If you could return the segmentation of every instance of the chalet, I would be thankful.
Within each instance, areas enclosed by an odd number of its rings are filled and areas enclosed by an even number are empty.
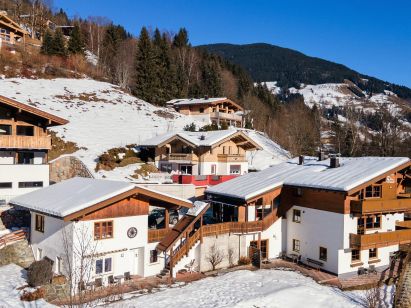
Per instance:
[[[168,220],[169,211],[184,208],[188,209],[193,206],[192,202],[147,188],[120,181],[101,180],[86,178],[74,178],[15,198],[10,202],[15,207],[31,211],[30,244],[37,260],[47,257],[54,262],[54,273],[70,276],[70,269],[74,269],[77,264],[83,264],[84,269],[88,261],[88,272],[72,281],[77,287],[82,281],[86,283],[109,284],[114,281],[113,277],[125,279],[131,275],[143,277],[159,274],[164,267],[164,258],[157,254],[156,246],[162,236],[171,230]],[[152,208],[164,211],[167,222],[162,229],[149,229],[149,213]]]
[[[51,148],[51,138],[46,131],[48,127],[67,124],[67,120],[61,118],[27,105],[5,97],[0,96],[0,203],[5,203],[12,197],[32,191],[41,187],[45,187],[49,185],[49,177],[48,152]]]
[[[156,166],[163,172],[174,173],[181,176],[180,182],[186,184],[191,183],[194,177],[201,178],[203,176],[205,181],[207,177],[227,177],[231,178],[248,172],[248,164],[246,155],[247,151],[261,150],[261,146],[251,139],[247,134],[240,130],[234,129],[203,132],[189,132],[169,133],[155,137],[144,142],[142,146],[153,150],[153,154]]]
[[[404,221],[404,213],[411,211],[411,159],[401,157],[376,157],[342,158],[335,156],[325,160],[309,159],[301,157],[298,161],[294,160],[277,165],[256,173],[251,173],[206,189],[206,196],[212,210],[212,215],[220,220],[241,222],[245,230],[259,226],[258,240],[244,245],[260,247],[262,256],[270,258],[286,255],[302,262],[342,276],[349,276],[368,268],[383,268],[389,266],[391,258],[399,248],[400,244],[411,243],[411,226],[408,221]]]
[[[243,127],[244,125],[244,109],[238,104],[227,98],[211,98],[206,97],[202,98],[182,99],[175,99],[167,102],[166,105],[185,115],[196,117],[196,120],[202,120],[205,124],[214,124],[220,126],[224,123],[228,126]]]
[[[6,12],[2,11],[0,13],[0,41],[2,41],[9,44],[14,45],[19,43],[24,44],[26,39],[28,35],[28,32],[17,23],[10,18],[7,14]]]

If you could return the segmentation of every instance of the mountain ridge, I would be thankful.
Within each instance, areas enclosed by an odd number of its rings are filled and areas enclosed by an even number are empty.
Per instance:
[[[268,81],[277,81],[279,86],[285,88],[298,87],[302,84],[342,83],[346,79],[351,81],[364,91],[371,93],[383,93],[385,89],[396,94],[400,97],[411,101],[411,89],[407,87],[379,79],[356,71],[343,64],[337,63],[317,57],[309,56],[299,51],[266,43],[255,43],[239,45],[240,44],[218,43],[196,46],[196,48],[204,50],[212,54],[216,54],[227,60],[239,65],[245,69],[255,81],[259,82]]]

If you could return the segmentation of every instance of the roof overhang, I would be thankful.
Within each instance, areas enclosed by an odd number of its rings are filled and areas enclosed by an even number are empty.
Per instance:
[[[262,150],[262,147],[253,140],[251,138],[241,131],[238,131],[233,134],[226,137],[211,145],[211,148],[214,148],[229,140],[232,140],[238,146],[242,147],[247,150],[255,149],[256,150]]]
[[[43,119],[47,120],[47,122],[46,126],[49,126],[64,125],[70,122],[67,120],[54,115],[33,107],[27,105],[6,97],[0,95],[0,105],[5,105],[12,108],[16,109],[18,113],[25,112],[34,115]]]
[[[143,195],[147,197],[155,199],[172,204],[183,207],[190,208],[192,207],[192,202],[159,192],[155,191],[139,186],[110,198],[92,205],[86,208],[63,217],[63,221],[69,221],[79,219],[90,213],[91,213],[115,203],[127,198],[131,198],[139,195]]]
[[[11,18],[4,14],[0,14],[0,23],[13,29],[14,31],[19,32],[23,35],[28,35],[28,32],[24,29],[16,22],[11,19]]]

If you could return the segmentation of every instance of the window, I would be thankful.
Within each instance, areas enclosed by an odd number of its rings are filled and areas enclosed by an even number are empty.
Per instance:
[[[241,174],[241,166],[239,165],[230,165],[230,174]]]
[[[268,240],[266,239],[260,241],[260,246],[261,258],[263,259],[267,259],[268,257]],[[250,248],[252,247],[257,248],[258,246],[258,241],[251,241],[250,244]],[[250,257],[252,254],[252,250],[250,250]]]
[[[293,239],[293,251],[298,252],[300,252],[300,241],[296,239]]]
[[[202,106],[200,109],[199,107],[199,112],[202,113],[204,113],[204,108]]]
[[[41,260],[43,256],[43,250],[39,248],[37,250],[37,260]]]
[[[0,127],[0,135],[11,135],[12,133],[12,127],[11,125],[7,125],[1,124]]]
[[[161,172],[164,172],[171,173],[172,169],[172,164],[161,164],[161,169],[160,167]]]
[[[151,250],[150,253],[150,263],[154,263],[158,262],[158,257],[157,250]]]
[[[192,173],[192,166],[190,165],[181,165],[180,167],[180,171],[182,174],[191,175]]]
[[[34,152],[18,152],[18,164],[33,164],[34,162]]]
[[[377,229],[381,228],[381,215],[378,215],[374,216],[369,216],[363,217],[358,219],[358,227],[364,229],[364,221],[365,223],[365,229]]]
[[[35,181],[37,182],[19,182],[18,185],[19,188],[30,188],[43,187],[43,182],[39,181]]]
[[[354,262],[360,261],[360,250],[356,249],[353,249],[351,252],[351,261]]]
[[[22,136],[34,136],[34,127],[32,126],[19,126],[18,124],[17,129],[17,135]]]
[[[3,189],[12,188],[12,183],[10,182],[0,182],[0,189]]]
[[[300,223],[301,221],[301,210],[294,209],[293,212],[293,222]]]
[[[365,198],[381,198],[381,185],[371,185],[367,187],[366,186],[365,193]]]
[[[369,259],[374,259],[378,257],[378,255],[377,248],[371,248],[373,249],[369,249]]]
[[[323,261],[327,261],[327,248],[321,247],[319,249],[319,259]]]
[[[217,164],[212,164],[211,167],[211,174],[216,174],[216,168],[217,170],[216,165]]]
[[[303,193],[302,190],[302,188],[301,187],[297,187],[295,192],[296,196],[297,196],[301,197]]]
[[[105,258],[97,259],[95,265],[95,272],[96,274],[100,274],[110,272],[112,271],[112,259],[110,256],[109,258]]]
[[[44,216],[42,215],[36,214],[35,217],[35,230],[40,232],[44,233]]]
[[[94,225],[94,239],[97,240],[112,238],[113,238],[113,221],[105,221],[101,222],[95,222]]]
[[[56,273],[59,274],[61,273],[62,269],[62,258],[60,257],[56,257]]]

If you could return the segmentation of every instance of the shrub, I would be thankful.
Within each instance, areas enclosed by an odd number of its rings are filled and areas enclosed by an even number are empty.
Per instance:
[[[132,164],[141,163],[141,161],[138,157],[134,156],[135,157],[126,157],[121,161],[120,162],[118,165],[120,166],[118,167],[122,167]]]
[[[145,164],[141,165],[140,169],[138,169],[136,170],[134,175],[133,176],[134,178],[138,178],[138,176],[146,176],[150,173],[158,173],[159,171],[154,165],[150,164]]]
[[[52,272],[52,261],[48,259],[41,259],[43,260],[33,262],[29,267],[27,273],[29,286],[34,287],[40,286],[48,283],[51,281],[53,273]]]
[[[247,265],[251,263],[251,262],[250,258],[249,258],[245,256],[241,256],[238,261],[238,265]]]
[[[45,290],[43,288],[39,288],[32,292],[24,291],[20,298],[23,301],[34,301],[39,299],[44,298],[45,294]]]

